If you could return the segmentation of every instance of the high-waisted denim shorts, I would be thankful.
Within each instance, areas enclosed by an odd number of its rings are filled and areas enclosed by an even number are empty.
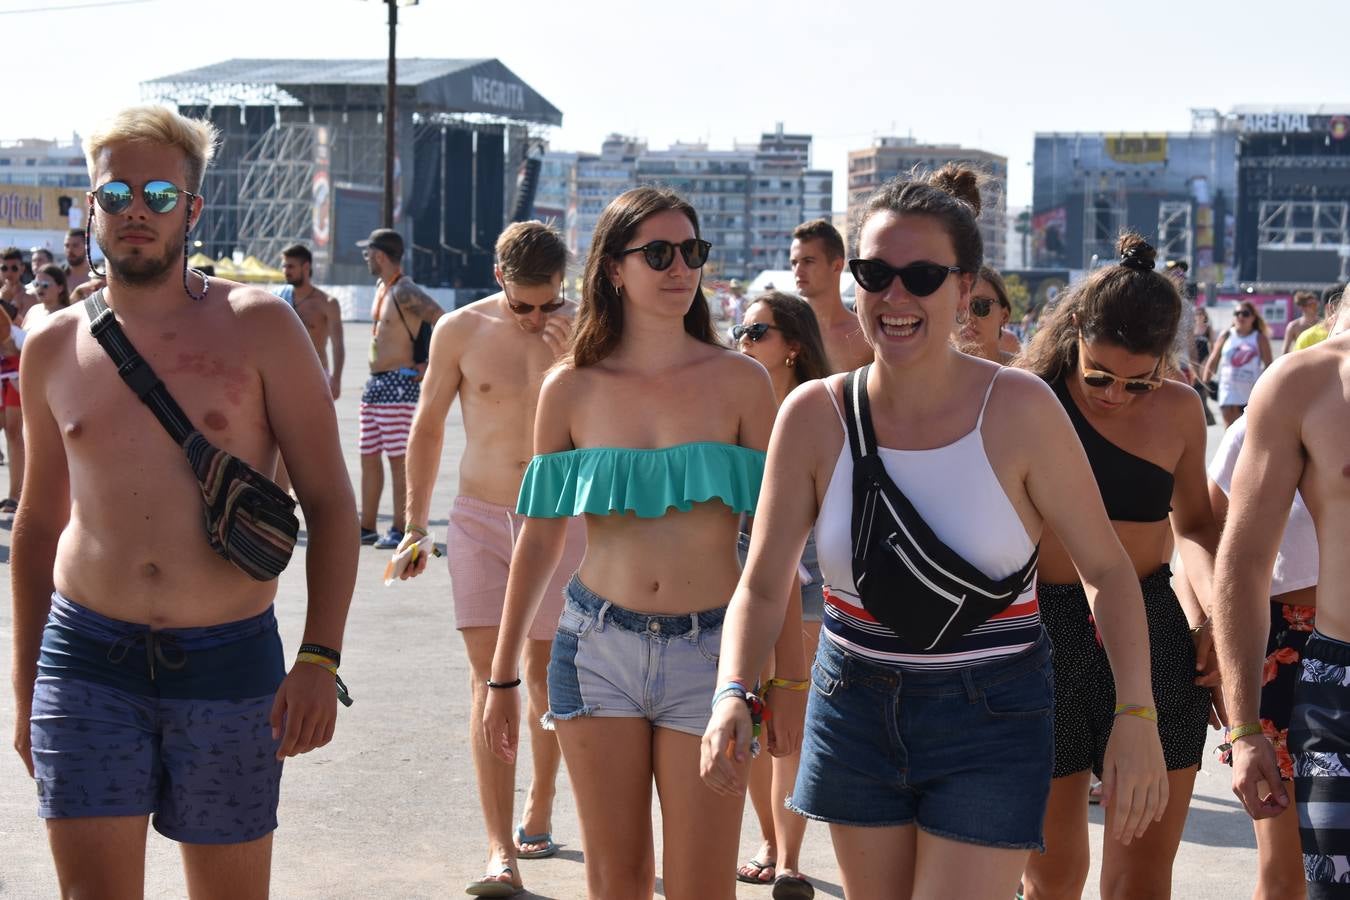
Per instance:
[[[583,716],[646,718],[652,725],[702,737],[710,716],[710,704],[715,688],[725,606],[684,615],[650,615],[622,608],[588,590],[575,575],[565,591],[565,604],[554,640],[548,670],[549,711],[543,718],[543,726]]]
[[[881,827],[913,824],[934,835],[980,846],[1043,850],[1042,822],[1048,798],[1053,760],[1053,682],[1050,641],[1044,634],[1034,646],[1012,657],[953,670],[918,671],[881,664],[847,652],[823,632],[812,673],[800,767],[788,807],[807,817],[844,825]]]

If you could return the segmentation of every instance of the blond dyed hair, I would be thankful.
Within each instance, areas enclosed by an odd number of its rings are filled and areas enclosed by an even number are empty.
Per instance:
[[[167,107],[147,104],[124,108],[99,126],[84,140],[83,146],[92,185],[97,158],[111,144],[138,141],[170,145],[182,151],[186,158],[187,191],[200,192],[205,170],[214,156],[219,134],[215,126],[206,120],[188,118]]]

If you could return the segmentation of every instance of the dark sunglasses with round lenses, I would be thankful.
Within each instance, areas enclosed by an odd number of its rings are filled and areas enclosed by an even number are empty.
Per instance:
[[[896,268],[881,260],[855,258],[849,260],[849,267],[858,285],[868,292],[877,293],[885,291],[898,276],[906,290],[915,297],[926,297],[937,291],[951,273],[961,272],[960,266],[946,266],[929,262],[916,262],[901,268]]]
[[[706,263],[712,244],[705,240],[690,238],[678,243],[662,240],[654,240],[642,246],[623,250],[616,255],[621,258],[630,254],[641,252],[647,264],[655,271],[664,271],[672,265],[677,248],[688,268],[699,269]]]
[[[165,214],[171,211],[177,206],[180,195],[195,197],[199,195],[177,187],[167,180],[153,180],[146,183],[140,190],[146,207],[157,214]],[[110,181],[100,186],[92,192],[92,196],[102,210],[109,214],[120,214],[131,206],[134,199],[134,189],[124,181]]]
[[[544,313],[551,313],[560,309],[566,304],[566,298],[561,298],[538,305],[522,303],[511,300],[508,295],[507,300],[508,306],[512,312],[518,315],[528,315],[537,310]]]
[[[970,314],[978,318],[985,318],[990,314],[997,301],[990,298],[972,298],[969,305]]]
[[[731,330],[733,340],[738,342],[747,337],[753,343],[757,343],[763,339],[770,330],[782,330],[763,322],[748,325],[740,324],[734,325]]]

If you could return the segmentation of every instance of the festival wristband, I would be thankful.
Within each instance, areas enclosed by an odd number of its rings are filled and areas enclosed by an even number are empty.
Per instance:
[[[296,662],[312,664],[324,669],[336,676],[338,667],[331,659],[317,654],[302,652],[297,655]]]
[[[430,533],[425,527],[414,525],[407,525],[404,531],[419,534],[422,536],[426,536]]]
[[[1131,704],[1119,704],[1115,706],[1114,717],[1127,716],[1133,716],[1153,722],[1157,723],[1157,710],[1153,707]]]
[[[339,651],[316,644],[312,643],[304,643],[299,647],[298,652],[304,654],[314,654],[326,657],[332,662],[334,666],[340,666],[341,660],[341,655]]]
[[[746,700],[748,693],[743,685],[735,682],[730,682],[715,693],[710,706],[715,709],[719,702],[729,696],[736,697],[742,701]]]
[[[1262,725],[1258,722],[1240,725],[1229,729],[1225,732],[1225,741],[1230,745],[1242,738],[1245,737],[1264,733]]]
[[[768,681],[768,687],[773,688],[779,688],[794,691],[805,691],[810,685],[810,679],[798,681],[778,678],[774,677]]]
[[[486,686],[492,689],[509,689],[518,687],[522,683],[520,678],[518,677],[511,681],[499,682],[488,679],[486,682]]]

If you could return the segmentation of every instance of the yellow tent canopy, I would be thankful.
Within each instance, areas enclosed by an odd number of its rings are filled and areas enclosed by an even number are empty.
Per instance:
[[[210,266],[214,267],[217,262],[204,253],[198,252],[192,255],[188,258],[187,262],[190,267],[199,268],[203,266]]]
[[[284,281],[284,274],[279,270],[266,265],[254,256],[250,255],[245,258],[239,267],[241,280],[257,283],[280,283]]]
[[[232,280],[241,280],[241,270],[233,261],[229,256],[223,256],[214,262],[214,266],[216,275],[222,278]]]

